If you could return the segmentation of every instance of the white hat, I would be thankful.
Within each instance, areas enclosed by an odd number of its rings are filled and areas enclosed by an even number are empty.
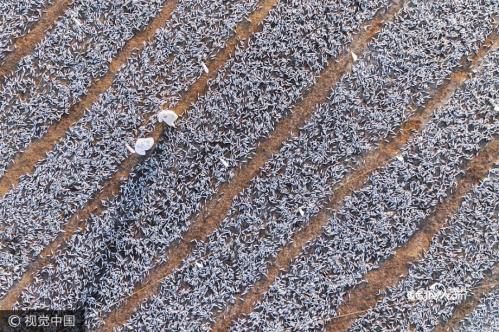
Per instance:
[[[170,110],[162,110],[162,111],[158,113],[158,117],[159,121],[163,122],[172,127],[175,127],[175,121],[177,120],[178,116],[176,113]]]
[[[147,150],[151,149],[154,144],[154,139],[151,137],[147,138],[138,138],[135,144],[135,153],[139,154],[140,155],[145,155]]]

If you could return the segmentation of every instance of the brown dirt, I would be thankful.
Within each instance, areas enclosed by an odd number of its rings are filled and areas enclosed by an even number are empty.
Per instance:
[[[36,21],[27,34],[14,41],[14,50],[5,57],[1,68],[0,69],[0,79],[12,73],[21,59],[32,52],[45,35],[46,31],[52,28],[59,17],[62,16],[71,3],[71,0],[58,0],[48,7],[37,22]]]
[[[489,276],[484,279],[482,283],[478,286],[471,289],[471,295],[462,303],[455,309],[450,319],[444,324],[437,326],[434,332],[450,332],[455,330],[463,319],[474,311],[474,310],[480,302],[480,300],[484,297],[489,293],[498,289],[499,287],[499,264],[496,264],[491,271]]]
[[[27,174],[31,174],[34,170],[37,162],[45,157],[46,154],[53,149],[54,145],[62,139],[66,134],[67,130],[75,124],[84,114],[86,109],[90,108],[94,102],[98,100],[99,96],[111,86],[117,73],[126,63],[135,51],[142,49],[145,43],[153,40],[155,32],[160,28],[164,26],[171,16],[178,3],[178,0],[171,0],[166,3],[158,14],[150,23],[145,30],[138,33],[126,42],[124,46],[110,64],[108,72],[100,79],[94,81],[90,87],[86,95],[77,103],[71,107],[68,113],[62,117],[60,121],[52,125],[44,136],[38,140],[31,143],[23,153],[18,154],[3,176],[0,180],[0,197],[4,196],[12,186],[17,185],[21,176]]]
[[[386,165],[390,160],[400,153],[402,148],[414,134],[412,133],[421,131],[432,115],[435,109],[445,105],[456,89],[462,85],[471,72],[471,68],[484,57],[492,46],[497,48],[497,34],[492,34],[484,43],[476,55],[472,57],[469,65],[466,69],[453,73],[447,81],[433,95],[432,99],[426,103],[425,107],[414,115],[405,123],[401,127],[399,133],[388,142],[380,144],[378,148],[367,154],[362,163],[362,167],[355,170],[342,181],[333,191],[331,200],[318,216],[311,221],[304,229],[294,235],[289,245],[281,249],[274,263],[269,264],[267,276],[256,283],[252,290],[242,297],[236,299],[235,304],[220,315],[218,320],[213,327],[213,331],[227,331],[234,320],[249,314],[274,282],[282,271],[286,271],[293,260],[300,254],[307,243],[319,236],[330,217],[330,211],[338,209],[346,197],[362,187],[372,173]],[[394,18],[401,5],[395,4],[390,11],[389,15]],[[380,26],[383,21],[375,18],[379,21]],[[371,28],[376,27],[374,22]]]
[[[380,301],[379,292],[387,289],[397,284],[401,279],[407,275],[410,265],[421,258],[424,253],[429,249],[432,240],[436,233],[447,225],[447,220],[457,212],[466,194],[486,176],[495,163],[499,162],[499,140],[492,141],[470,162],[465,174],[458,182],[456,189],[445,201],[438,205],[434,213],[424,221],[422,229],[412,236],[410,240],[396,251],[395,255],[386,261],[377,269],[366,274],[365,278],[367,285],[356,288],[344,297],[345,303],[338,309],[338,314],[328,325],[325,331],[347,331],[356,318]]]

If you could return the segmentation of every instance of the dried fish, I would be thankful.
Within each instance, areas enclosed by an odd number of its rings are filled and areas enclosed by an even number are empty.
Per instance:
[[[153,16],[157,14],[165,0],[135,0],[131,3],[127,0],[75,0],[56,22],[53,29],[48,30],[46,36],[36,46],[33,52],[21,60],[12,74],[6,77],[0,90],[0,176],[2,176],[16,154],[23,151],[34,141],[40,138],[46,133],[50,126],[60,120],[62,116],[69,113],[71,107],[81,100],[88,91],[92,81],[106,75],[110,61],[133,35],[135,31],[143,29]],[[54,0],[14,1],[0,1],[0,10],[2,14],[0,21],[0,59],[2,52],[2,43],[3,33],[9,34],[9,24],[17,25],[22,23],[23,19],[4,16],[28,12],[24,17],[29,20],[33,10],[30,6],[40,6],[39,11]]]
[[[499,246],[497,208],[499,204],[499,167],[495,167],[486,179],[466,197],[457,214],[450,219],[447,226],[434,236],[430,248],[422,259],[410,267],[408,275],[395,286],[388,289],[383,299],[366,314],[355,322],[349,331],[367,331],[412,326],[415,331],[432,331],[438,325],[451,317],[455,308],[464,301],[483,279],[485,274],[499,261]],[[487,318],[468,322],[471,328],[463,331],[488,331],[477,327],[486,325],[486,320],[498,327],[497,316],[491,316]],[[497,311],[497,307],[488,309]]]
[[[353,32],[389,2],[384,0],[368,1],[280,1],[247,45],[239,45],[233,57],[209,84],[208,91],[188,110],[188,116],[176,123],[177,129],[167,128],[153,152],[136,167],[115,198],[104,202],[104,212],[85,221],[86,228],[70,237],[67,246],[56,252],[53,265],[44,267],[21,296],[18,307],[87,308],[87,327],[94,328],[102,324],[101,317],[123,301],[154,267],[169,258],[163,254],[181,236],[207,201],[215,197],[221,185],[228,182],[235,170],[252,156],[257,146],[313,84],[321,70],[348,47]],[[338,83],[328,102],[318,108],[308,123],[264,166],[260,175],[236,199],[225,221],[207,243],[197,243],[194,253],[166,280],[157,295],[145,302],[123,329],[136,330],[209,330],[215,315],[255,284],[279,249],[325,205],[333,187],[359,162],[361,157],[389,135],[429,98],[432,87],[440,85],[472,53],[491,31],[490,19],[496,7],[489,1],[416,1],[403,10],[398,21],[389,25],[353,65],[356,70]],[[148,137],[155,121],[143,125],[144,119],[154,115],[165,104],[175,108],[184,92],[204,73],[201,59],[212,59],[245,16],[256,7],[256,1],[181,0],[170,21],[138,55],[132,56],[118,74],[114,83],[70,130],[30,175],[0,200],[1,256],[8,273],[0,275],[0,292],[7,290],[51,239],[58,235],[65,222],[94,196],[128,154],[124,142],[132,142],[134,137]],[[480,122],[468,114],[463,118],[477,126],[453,132],[446,151],[454,151],[441,156],[426,147],[413,155],[424,157],[414,181],[391,197],[378,188],[362,193],[356,207],[381,218],[376,225],[382,233],[374,243],[393,242],[389,229],[382,227],[386,218],[401,226],[400,220],[413,220],[445,195],[445,191],[460,172],[458,165],[476,152],[476,140],[487,141],[494,132],[489,112],[479,112]],[[350,249],[344,256],[330,256],[344,287],[355,284],[369,265],[363,265],[358,274],[345,273],[357,266]],[[280,324],[301,330],[320,321],[319,315],[305,316],[308,311],[285,305],[289,313]],[[405,165],[412,165],[413,156],[405,153],[403,160],[393,160],[402,184],[411,177]],[[351,236],[340,241],[346,250],[354,247],[366,254],[371,247]],[[367,210],[365,196],[380,200],[384,195],[390,198],[381,211]],[[312,285],[322,285],[322,279],[303,266],[299,266]],[[254,326],[266,326],[265,315],[251,321]],[[352,223],[352,230],[337,229],[355,235],[363,229]],[[427,176],[433,166],[446,177]],[[316,302],[315,295],[300,304],[303,308]],[[329,304],[317,308],[325,310],[337,304],[333,296]],[[436,157],[450,162],[434,164],[428,161]],[[84,92],[87,80],[74,84]],[[276,289],[286,295],[288,284]],[[133,6],[136,1],[125,1],[123,7]],[[404,203],[418,208],[403,210]],[[409,234],[412,228],[402,228],[402,234]],[[422,176],[428,183],[417,185]],[[367,254],[355,256],[362,262]],[[374,184],[387,181],[381,176]],[[435,133],[451,134],[436,128]],[[295,209],[302,206],[303,216]],[[326,267],[313,265],[321,271]]]

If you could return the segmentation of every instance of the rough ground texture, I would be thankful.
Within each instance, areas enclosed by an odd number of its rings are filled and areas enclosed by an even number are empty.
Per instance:
[[[0,66],[3,52],[7,58],[16,37],[31,40],[29,26],[43,19],[50,28],[0,82],[0,308],[84,308],[89,330],[152,331],[306,331],[335,330],[334,321],[350,292],[368,282],[366,274],[382,267],[399,249],[424,230],[425,224],[471,174],[467,167],[499,140],[499,53],[497,46],[499,4],[492,0],[393,1],[387,0],[232,0],[78,1],[68,2],[65,12],[41,18],[54,1],[31,1],[23,6],[6,3],[0,22]],[[410,262],[408,272],[380,291],[372,309],[361,312],[349,327],[352,331],[431,331],[451,322],[458,331],[486,330],[497,325],[497,289],[478,298],[413,300],[411,290],[433,290],[435,284],[446,289],[471,289],[496,278],[494,267],[499,257],[497,230],[498,151],[492,151],[470,191],[465,191],[446,225],[428,243],[428,251]],[[154,148],[140,159],[127,149],[138,137],[156,136]],[[159,126],[156,113],[163,109],[182,110],[175,128]],[[368,168],[369,160],[377,162],[351,192],[336,190],[348,184],[349,176]],[[293,239],[311,225],[319,225],[310,241],[299,245]],[[32,145],[40,149],[29,167],[22,164]],[[310,102],[318,88],[324,90],[324,99]],[[292,120],[299,111],[308,114],[301,122]],[[336,80],[322,80],[326,71],[337,76]],[[224,201],[224,211],[215,210],[218,201]],[[354,46],[363,39],[364,47]]]

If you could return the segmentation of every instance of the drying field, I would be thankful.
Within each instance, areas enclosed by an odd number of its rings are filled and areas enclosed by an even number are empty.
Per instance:
[[[0,309],[85,309],[85,323],[93,331],[499,331],[499,1],[493,0],[34,0],[4,0],[0,6]],[[132,148],[138,139],[152,137],[155,144],[143,156]],[[158,113],[166,109],[179,115],[174,126],[163,123]]]

